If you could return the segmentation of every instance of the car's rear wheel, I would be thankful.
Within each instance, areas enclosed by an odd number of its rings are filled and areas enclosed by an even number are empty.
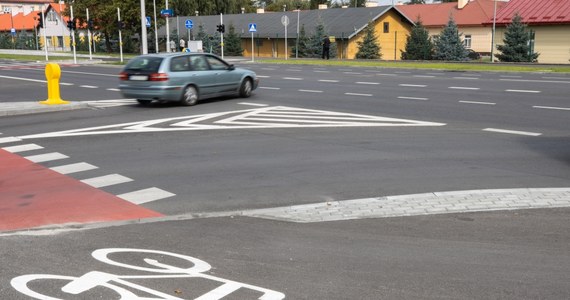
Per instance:
[[[149,105],[152,101],[153,100],[147,100],[137,99],[137,102],[141,105],[145,106]]]
[[[247,78],[242,81],[239,92],[240,96],[240,97],[247,98],[251,96],[252,92],[252,83],[251,79]]]
[[[185,88],[182,97],[181,101],[180,101],[182,105],[186,106],[190,106],[195,105],[198,101],[198,92],[195,86],[190,85]]]

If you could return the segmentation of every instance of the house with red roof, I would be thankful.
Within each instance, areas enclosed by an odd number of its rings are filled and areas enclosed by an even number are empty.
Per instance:
[[[495,12],[495,3],[498,11],[507,3],[502,0],[495,1],[493,0],[458,0],[458,2],[408,5],[400,5],[396,7],[409,18],[415,21],[419,19],[429,32],[430,36],[435,36],[439,34],[448,23],[450,16],[454,19],[462,36],[466,48],[482,54],[490,54],[492,41],[492,26],[488,26],[487,22],[492,19]]]
[[[511,22],[513,17],[517,12],[522,18],[522,20],[534,34],[534,52],[539,52],[538,63],[546,63],[565,64],[570,63],[570,1],[566,0],[512,0],[498,11],[495,22],[496,26],[495,44],[503,44],[504,35],[506,28]],[[492,19],[483,24],[487,26],[492,26]]]

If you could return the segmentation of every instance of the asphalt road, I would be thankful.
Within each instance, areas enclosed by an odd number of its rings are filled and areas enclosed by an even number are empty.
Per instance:
[[[152,186],[175,195],[140,205],[169,216],[232,211],[383,196],[458,190],[569,186],[568,90],[570,76],[546,74],[467,73],[416,70],[239,64],[256,71],[263,81],[253,97],[248,99],[215,99],[190,108],[162,103],[144,107],[121,99],[116,91],[118,69],[111,67],[62,67],[62,98],[74,101],[92,101],[93,109],[54,113],[0,118],[0,132],[44,147],[24,152],[22,156],[50,152],[64,153],[68,158],[40,163],[47,167],[86,162],[98,168],[67,175],[82,180],[116,174],[132,180],[98,188],[116,196]],[[1,236],[0,253],[3,258],[0,293],[6,299],[30,299],[15,290],[13,278],[27,274],[54,274],[79,277],[91,271],[125,275],[141,273],[105,264],[90,256],[94,250],[108,248],[154,249],[191,256],[207,262],[214,268],[202,273],[283,293],[289,299],[470,299],[565,299],[570,295],[568,282],[570,238],[568,220],[570,208],[419,216],[303,224],[238,217],[204,218],[135,224],[101,224],[102,228],[80,231],[52,230]],[[0,102],[32,101],[45,99],[45,84],[34,80],[43,80],[43,69],[0,69]],[[195,298],[219,286],[213,278],[140,280],[136,283],[185,299]],[[30,289],[55,297],[61,294],[62,278],[30,283]],[[226,299],[254,299],[263,292],[244,286]],[[103,287],[80,297],[113,299]],[[140,255],[124,255],[127,262],[141,265]],[[111,277],[95,273],[99,284]],[[181,267],[180,261],[166,260],[167,264]],[[164,263],[164,254],[156,259]]]

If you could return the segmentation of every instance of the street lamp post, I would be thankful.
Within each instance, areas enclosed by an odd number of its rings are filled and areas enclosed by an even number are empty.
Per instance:
[[[299,28],[300,10],[301,6],[299,5],[297,5],[297,30],[296,47],[296,56],[295,54],[296,59],[298,59],[298,55],[299,39]]]
[[[142,54],[148,54],[147,34],[146,25],[146,19],[145,14],[146,16],[145,5],[145,0],[140,0],[141,20],[141,48]]]
[[[494,5],[493,22],[492,33],[491,50],[490,54],[491,58],[491,63],[495,62],[494,61],[494,43],[495,39],[496,23],[496,16],[497,4],[497,0],[494,0]]]
[[[159,53],[158,39],[157,34],[157,24],[156,7],[156,0],[153,0],[154,14],[154,22],[155,40],[155,52],[158,53]]]

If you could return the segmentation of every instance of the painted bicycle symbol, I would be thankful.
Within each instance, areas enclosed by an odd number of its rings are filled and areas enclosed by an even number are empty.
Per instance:
[[[54,280],[69,282],[57,292],[65,294],[65,300],[76,294],[76,299],[85,299],[81,294],[96,288],[99,289],[104,288],[115,293],[119,300],[185,300],[181,298],[131,282],[150,279],[198,278],[217,282],[217,287],[193,299],[200,300],[212,300],[221,299],[239,290],[243,289],[261,294],[257,299],[262,300],[277,300],[286,298],[283,293],[252,285],[216,277],[203,273],[211,269],[211,265],[204,261],[193,257],[174,253],[154,250],[119,248],[107,248],[94,251],[91,255],[96,259],[110,265],[141,271],[159,273],[152,275],[119,275],[96,271],[91,271],[79,277],[45,274],[29,274],[16,277],[11,280],[11,286],[21,293],[36,299],[45,300],[63,300],[63,298],[51,297],[32,290],[32,286],[37,288],[39,281]],[[185,264],[192,263],[190,268],[179,267],[150,258],[143,258],[144,264],[138,265],[124,263],[111,259],[110,256],[119,256],[123,253],[159,257],[161,261],[171,262],[175,259],[180,259]],[[138,291],[146,296],[139,296],[132,291]]]

